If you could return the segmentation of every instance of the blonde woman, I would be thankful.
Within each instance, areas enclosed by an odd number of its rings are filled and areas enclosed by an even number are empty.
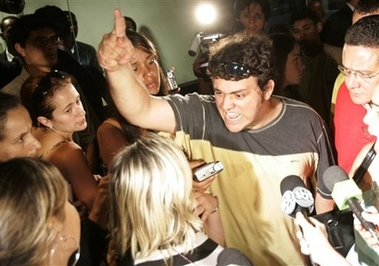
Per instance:
[[[134,265],[147,265],[153,261],[163,265],[184,265],[188,264],[207,265],[215,265],[218,254],[224,249],[203,233],[203,223],[198,215],[197,208],[213,208],[206,204],[215,197],[208,194],[202,193],[192,194],[192,173],[187,160],[182,150],[176,146],[172,140],[154,134],[150,134],[140,138],[133,144],[124,149],[116,156],[111,173],[110,184],[110,223],[111,237],[113,241],[114,254],[118,259],[117,265],[130,265],[133,260]],[[222,233],[219,212],[210,213],[205,223]]]
[[[21,266],[34,265],[38,266],[47,265],[74,265],[79,257],[80,223],[79,216],[75,208],[67,200],[66,184],[59,170],[51,164],[45,161],[29,158],[16,158],[0,164],[0,207],[1,213],[0,240],[0,265],[17,265]],[[72,263],[68,264],[70,256],[74,253]]]

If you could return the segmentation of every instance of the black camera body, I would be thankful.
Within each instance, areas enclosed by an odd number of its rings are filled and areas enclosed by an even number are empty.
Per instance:
[[[17,14],[21,13],[24,9],[25,5],[25,0],[0,0],[0,12],[8,13],[13,14]]]

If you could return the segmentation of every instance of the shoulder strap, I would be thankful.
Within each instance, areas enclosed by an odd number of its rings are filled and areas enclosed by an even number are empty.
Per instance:
[[[353,180],[359,185],[363,178],[367,170],[371,163],[374,159],[376,155],[375,149],[374,149],[376,142],[374,142],[374,143],[370,149],[367,153],[365,157],[355,173],[353,177]]]

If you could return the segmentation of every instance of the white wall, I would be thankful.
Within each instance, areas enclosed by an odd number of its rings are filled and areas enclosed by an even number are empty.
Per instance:
[[[175,73],[179,83],[187,82],[195,79],[192,72],[192,64],[195,58],[188,56],[188,49],[195,33],[199,31],[204,31],[215,32],[224,27],[225,23],[230,20],[230,17],[233,0],[211,0],[207,1],[201,0],[121,0],[117,1],[109,0],[67,0],[71,11],[76,14],[79,25],[79,34],[77,39],[90,44],[97,48],[103,34],[112,30],[113,24],[113,10],[116,8],[121,8],[124,14],[133,18],[137,23],[138,27],[138,31],[143,32],[152,40],[159,50],[162,62],[165,69],[174,66],[176,70]],[[219,14],[218,21],[207,29],[195,19],[195,9],[201,3],[210,3],[216,6]],[[44,0],[26,0],[26,5],[23,13],[28,14],[33,13],[35,9],[47,5],[55,5],[64,10],[68,10],[67,2],[64,0],[56,0],[52,1]],[[10,14],[0,13],[0,19]]]

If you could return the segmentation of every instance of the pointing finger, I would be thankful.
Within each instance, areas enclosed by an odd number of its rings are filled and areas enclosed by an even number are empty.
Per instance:
[[[115,9],[114,12],[114,22],[115,20],[114,30],[117,37],[126,37],[126,27],[125,20],[122,13],[120,9]]]

